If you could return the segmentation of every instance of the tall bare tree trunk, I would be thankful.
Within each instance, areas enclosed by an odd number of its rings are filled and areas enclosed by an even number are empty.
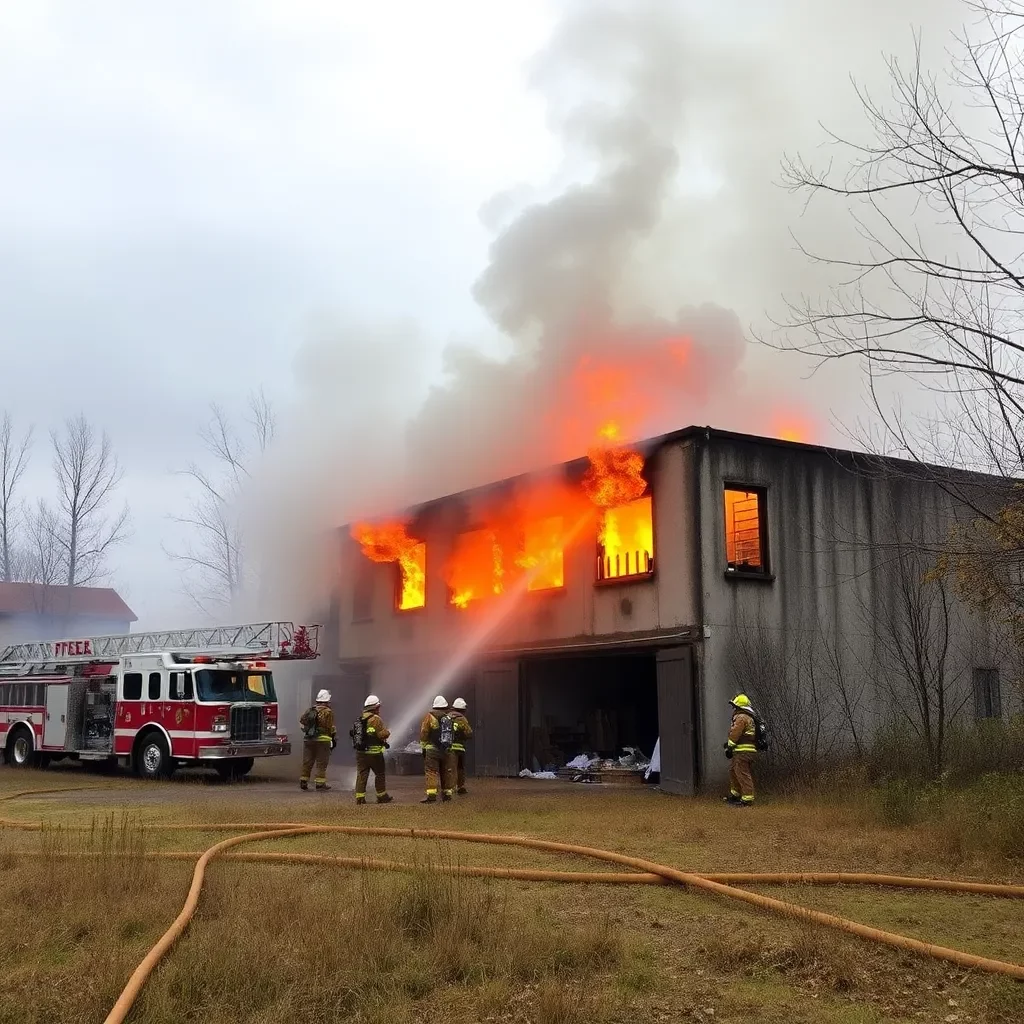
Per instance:
[[[13,558],[15,519],[17,509],[16,493],[21,478],[27,466],[32,436],[31,427],[19,440],[15,438],[12,420],[9,413],[5,413],[0,420],[0,579],[10,583],[16,576]]]

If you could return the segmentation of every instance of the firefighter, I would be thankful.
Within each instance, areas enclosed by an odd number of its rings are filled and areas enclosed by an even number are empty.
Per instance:
[[[754,782],[751,767],[757,751],[754,712],[749,698],[741,692],[729,702],[733,712],[728,739],[724,745],[727,758],[731,760],[729,777],[730,783],[730,794],[724,799],[727,804],[748,808],[754,802]]]
[[[330,706],[331,695],[328,690],[322,689],[317,693],[315,705],[304,712],[300,719],[300,725],[304,732],[304,752],[302,772],[300,779],[300,788],[304,790],[308,789],[308,782],[315,763],[316,772],[315,785],[316,791],[326,791],[331,788],[326,781],[326,774],[330,753],[337,745],[337,735],[333,712]]]
[[[432,703],[432,710],[428,712],[422,721],[420,731],[420,741],[424,759],[426,787],[426,796],[422,803],[436,803],[440,787],[443,802],[452,800],[452,785],[449,761],[449,753],[454,736],[452,718],[445,713],[449,706],[445,697],[438,695]]]
[[[452,706],[452,717],[454,721],[454,739],[451,750],[451,768],[456,786],[456,792],[460,795],[465,795],[468,791],[465,785],[465,769],[466,749],[465,742],[474,734],[465,712],[468,704],[462,697],[454,699]]]
[[[393,799],[387,792],[385,758],[384,753],[390,733],[380,716],[380,699],[370,694],[365,700],[362,715],[350,731],[356,752],[357,772],[355,795],[357,804],[366,804],[366,787],[371,771],[373,771],[377,803],[390,803]]]

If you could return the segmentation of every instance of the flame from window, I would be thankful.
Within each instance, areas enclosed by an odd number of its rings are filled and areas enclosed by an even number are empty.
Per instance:
[[[502,548],[493,529],[479,529],[461,534],[456,538],[452,554],[446,566],[445,578],[451,592],[451,603],[463,610],[473,601],[488,596],[501,594],[505,587],[505,562]]]
[[[363,554],[372,561],[380,563],[397,563],[400,574],[400,586],[397,603],[399,610],[410,610],[424,607],[426,602],[426,543],[409,536],[406,525],[398,520],[378,524],[358,523],[351,528],[351,535],[360,544]]]
[[[608,579],[649,573],[653,566],[653,513],[651,496],[645,496],[625,505],[605,510],[602,515],[599,536],[602,550],[599,578]]]
[[[600,546],[598,578],[605,579],[649,573],[653,565],[653,508],[643,473],[645,461],[642,453],[621,443],[621,431],[617,422],[609,422],[600,429],[601,444],[592,447],[588,453],[589,466],[583,478],[583,488],[590,500],[601,511],[598,536]]]
[[[516,560],[516,566],[531,574],[527,586],[528,591],[536,591],[559,588],[564,585],[564,519],[560,516],[552,516],[538,521],[528,522],[524,528],[523,552]]]

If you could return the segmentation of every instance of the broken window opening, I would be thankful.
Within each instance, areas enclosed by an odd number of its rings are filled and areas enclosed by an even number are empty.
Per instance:
[[[649,495],[622,506],[604,510],[600,520],[597,565],[597,581],[628,578],[651,575],[654,570],[653,519],[653,503]]]
[[[522,551],[515,564],[528,574],[527,590],[531,592],[563,588],[564,584],[564,527],[562,516],[555,516],[526,524],[523,532]]]
[[[1000,677],[998,668],[975,668],[973,672],[973,682],[976,720],[989,719],[993,718],[997,719],[1002,717]]]
[[[503,593],[505,586],[505,567],[503,553],[494,532],[489,529],[479,529],[460,534],[456,537],[446,571],[450,604],[463,610],[472,602]]]
[[[398,561],[398,577],[396,587],[396,606],[398,611],[404,611],[424,608],[426,603],[425,579],[426,575],[426,542],[420,542],[402,552]]]
[[[765,492],[761,489],[726,487],[724,491],[727,568],[729,572],[759,574],[767,574],[766,541]]]

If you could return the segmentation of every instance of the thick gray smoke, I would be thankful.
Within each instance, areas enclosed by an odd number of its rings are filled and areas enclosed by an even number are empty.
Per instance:
[[[330,576],[319,540],[330,527],[582,453],[606,413],[635,438],[694,423],[770,433],[790,419],[811,419],[817,440],[834,440],[828,420],[850,412],[851,382],[831,374],[806,382],[807,367],[746,344],[750,329],[781,309],[782,296],[817,295],[830,284],[829,275],[797,250],[792,231],[807,245],[837,250],[856,227],[838,208],[803,217],[800,202],[778,186],[784,152],[813,153],[827,138],[819,123],[854,138],[867,129],[850,77],[877,95],[888,90],[883,53],[909,53],[913,27],[923,28],[926,51],[940,53],[965,8],[954,0],[867,0],[854,6],[804,1],[689,3],[678,0],[583,0],[568,4],[549,45],[529,69],[530,85],[542,91],[566,160],[557,182],[510,211],[512,191],[484,209],[496,237],[473,294],[505,339],[502,357],[484,355],[471,345],[449,348],[442,380],[425,394],[421,338],[413,326],[325,328],[307,344],[297,364],[301,401],[253,504],[272,572],[271,590],[284,603],[307,596],[311,579]]]

